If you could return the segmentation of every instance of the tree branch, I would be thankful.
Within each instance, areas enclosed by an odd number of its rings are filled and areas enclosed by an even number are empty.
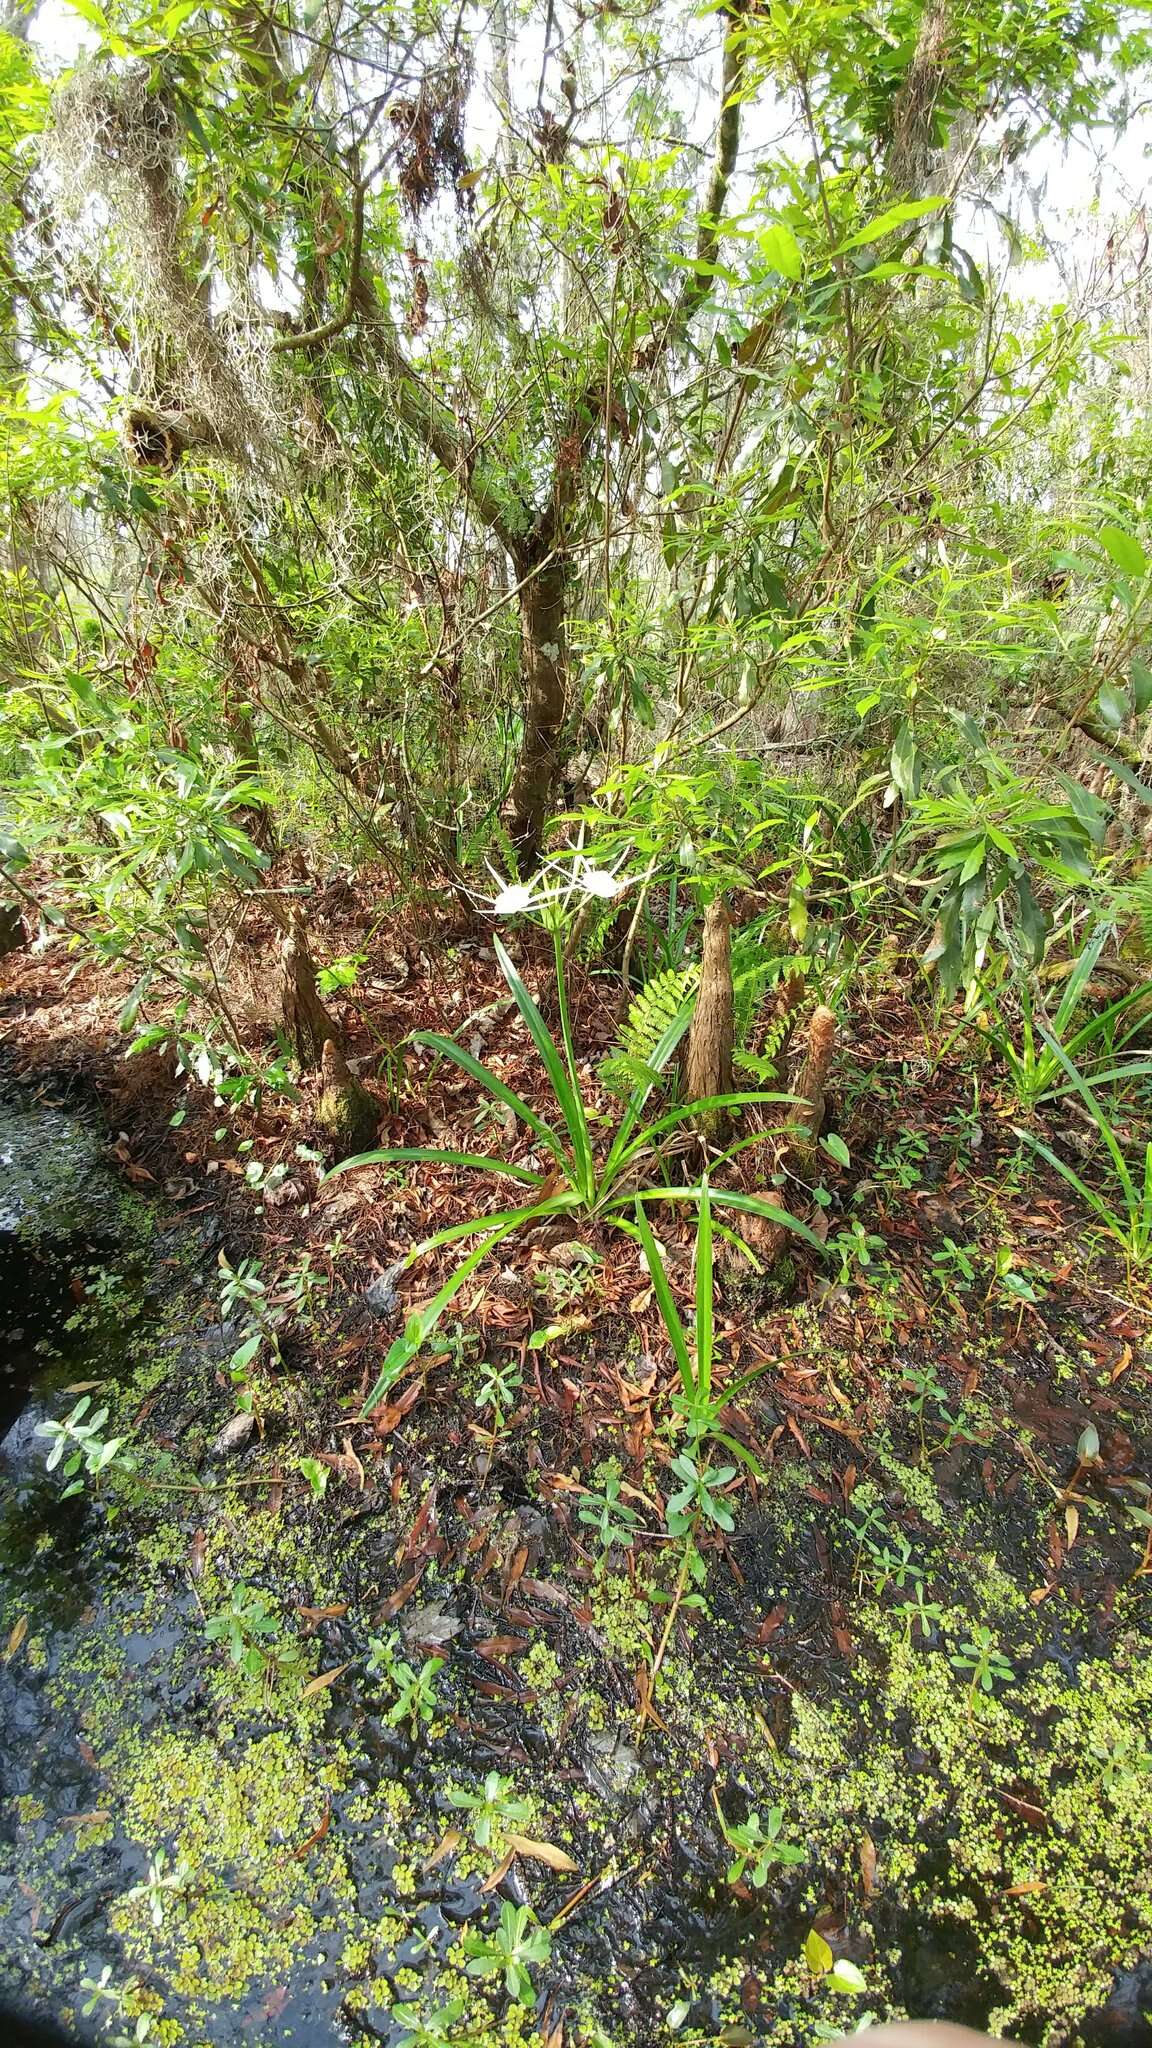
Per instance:
[[[693,315],[710,289],[711,277],[700,267],[716,264],[720,224],[739,148],[741,108],[740,94],[746,63],[745,15],[749,0],[728,0],[723,10],[726,26],[722,60],[721,101],[715,157],[699,221],[695,261],[698,270],[686,281],[677,306],[674,326],[681,329]]]
[[[302,332],[283,335],[272,344],[274,353],[313,347],[335,338],[351,323],[356,314],[360,290],[364,234],[365,182],[359,179],[353,186],[353,220],[348,285],[343,309],[327,321]]]

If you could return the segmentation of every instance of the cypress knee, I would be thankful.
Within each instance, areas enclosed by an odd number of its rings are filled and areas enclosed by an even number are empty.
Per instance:
[[[689,1034],[685,1079],[690,1102],[732,1092],[734,1015],[729,912],[722,896],[718,896],[709,907],[705,919],[700,983]],[[702,1139],[715,1143],[723,1137],[729,1121],[725,1110],[712,1108],[697,1114],[695,1128]]]
[[[339,1031],[323,1004],[317,989],[315,964],[312,958],[303,924],[298,913],[294,912],[281,950],[282,966],[282,1010],[284,1025],[302,1067],[307,1071],[320,1063],[325,1042],[339,1043]]]
[[[321,1058],[321,1092],[317,1108],[317,1119],[327,1135],[336,1163],[370,1148],[374,1143],[380,1118],[380,1105],[351,1072],[343,1055],[331,1038],[324,1042]]]
[[[788,1148],[790,1164],[802,1176],[809,1170],[814,1159],[816,1144],[823,1122],[825,1106],[825,1089],[835,1049],[836,1024],[834,1014],[822,1004],[815,1010],[809,1026],[807,1053],[797,1074],[793,1090],[796,1099],[791,1119]]]

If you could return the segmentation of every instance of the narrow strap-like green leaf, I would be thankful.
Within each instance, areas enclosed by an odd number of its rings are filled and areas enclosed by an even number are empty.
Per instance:
[[[538,1201],[519,1209],[498,1211],[486,1216],[475,1217],[461,1223],[446,1226],[414,1247],[405,1263],[410,1263],[428,1251],[453,1242],[495,1225],[501,1227],[506,1223],[512,1228],[531,1221],[557,1215],[580,1206],[581,1199],[577,1191],[569,1189],[546,1201]]]
[[[678,1106],[654,1122],[644,1126],[631,1138],[636,1119],[629,1122],[627,1114],[606,1159],[600,1182],[600,1195],[607,1192],[624,1168],[656,1137],[702,1112],[719,1107],[728,1108],[768,1102],[793,1103],[796,1097],[779,1091],[744,1091],[704,1098]]]
[[[498,937],[493,940],[497,958],[517,1006],[548,1072],[568,1133],[577,1180],[585,1200],[592,1201],[595,1184],[591,1144],[583,1102],[540,1011]]]
[[[701,1400],[708,1401],[711,1389],[713,1346],[713,1273],[712,1222],[708,1179],[706,1173],[701,1180],[698,1214],[695,1269],[696,1322],[696,1372],[698,1392]]]
[[[1015,1134],[1036,1151],[1078,1192],[1094,1214],[1115,1234],[1120,1235],[1118,1227],[1120,1219],[1103,1197],[1085,1183],[1080,1176],[1045,1143],[1019,1127],[1013,1126]]]
[[[692,1400],[696,1394],[696,1385],[689,1348],[683,1326],[676,1306],[663,1262],[641,1202],[637,1197],[635,1205],[636,1222],[657,1304],[675,1355],[684,1392]]]
[[[694,990],[664,1032],[647,1064],[652,1076],[659,1077],[688,1029],[695,1006],[696,994]],[[639,1081],[630,1096],[606,1166],[606,1175],[611,1173],[613,1161],[618,1153],[623,1151],[655,1085],[655,1078]]]
[[[1069,1058],[1062,1045],[1045,1028],[1041,1027],[1044,1040],[1088,1108],[1112,1159],[1117,1176],[1123,1189],[1128,1210],[1132,1214],[1135,1198],[1133,1181],[1121,1148],[1108,1118],[1084,1077]]]
[[[402,1333],[392,1344],[376,1381],[363,1406],[363,1417],[369,1415],[421,1348],[461,1287],[479,1265],[490,1249],[514,1230],[523,1218],[517,1216],[490,1231],[457,1268],[437,1294],[419,1313],[408,1320]]]
[[[734,1191],[711,1189],[711,1200],[714,1206],[734,1209],[739,1212],[758,1215],[798,1236],[822,1255],[826,1255],[826,1247],[810,1228],[789,1212],[761,1198]],[[643,1190],[634,1197],[638,1205],[655,1201],[696,1200],[699,1189],[689,1186]]]
[[[321,1185],[342,1173],[367,1165],[415,1161],[476,1167],[535,1186],[543,1185],[545,1178],[542,1174],[489,1155],[466,1153],[437,1148],[387,1148],[354,1156],[337,1164],[321,1177]]]
[[[481,1062],[454,1040],[432,1032],[412,1033],[412,1042],[433,1049],[456,1064],[489,1093],[512,1109],[515,1115],[533,1131],[563,1165],[567,1163],[562,1144],[556,1132],[532,1109],[530,1105]]]

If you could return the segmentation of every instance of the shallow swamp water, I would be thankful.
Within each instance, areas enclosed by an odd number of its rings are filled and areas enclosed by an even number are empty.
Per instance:
[[[1040,2043],[1152,2041],[1152,1625],[1144,1527],[1127,1511],[1148,1468],[1152,1390],[1142,1336],[1103,1293],[1066,1311],[1059,1338],[1033,1318],[1013,1347],[980,1315],[873,1356],[840,1305],[796,1310],[752,1413],[771,1481],[743,1489],[734,1534],[709,1546],[701,1603],[670,1610],[676,1566],[633,1471],[649,1540],[599,1556],[576,1509],[612,1448],[580,1422],[580,1349],[525,1361],[540,1396],[489,1443],[461,1391],[474,1365],[448,1357],[369,1428],[357,1424],[356,1382],[396,1333],[386,1297],[333,1293],[262,1377],[251,1431],[237,1431],[228,1361],[240,1334],[219,1318],[220,1216],[204,1201],[178,1212],[122,1184],[91,1106],[9,1085],[0,1100],[0,1307],[5,1435],[0,1450],[0,1721],[3,1725],[0,1990],[89,2042],[365,2044],[545,2042],[551,2048],[820,2041],[872,2014],[950,2017]],[[89,1392],[135,1459],[68,1499],[38,1428]],[[943,1449],[892,1395],[931,1344],[961,1428]],[[513,1997],[474,1949],[519,1904],[548,1932]],[[250,1674],[209,1627],[242,1588],[263,1600],[265,1670]],[[738,1871],[732,1831],[780,1810],[775,1839],[796,1855]],[[624,1411],[638,1430],[652,1389],[649,1360],[632,1352],[616,1362]],[[397,1719],[397,1671],[430,1667],[428,1710]],[[984,1629],[1000,1657],[987,1689],[971,1680]],[[485,1841],[475,1806],[494,1772],[497,1812]],[[1099,1467],[1075,1480],[1087,1426],[1099,1438]],[[855,1966],[860,1989],[836,1984],[839,1961]]]

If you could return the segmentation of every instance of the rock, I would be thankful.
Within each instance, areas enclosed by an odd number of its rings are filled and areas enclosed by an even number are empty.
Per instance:
[[[0,903],[0,959],[27,946],[27,933],[21,911],[16,905],[9,903]]]
[[[234,1455],[247,1444],[256,1427],[254,1413],[242,1411],[232,1417],[219,1432],[212,1445],[212,1454],[216,1456]]]
[[[391,1316],[397,1308],[398,1302],[397,1282],[405,1269],[405,1262],[401,1261],[394,1264],[372,1280],[364,1289],[361,1297],[365,1305],[373,1314],[383,1318]]]
[[[437,1650],[461,1632],[463,1624],[452,1612],[445,1609],[441,1602],[436,1601],[404,1614],[401,1619],[401,1633],[407,1645],[430,1651]]]

